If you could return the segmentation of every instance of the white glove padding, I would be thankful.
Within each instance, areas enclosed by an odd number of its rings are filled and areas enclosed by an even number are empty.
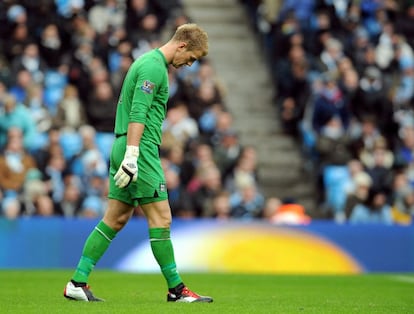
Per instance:
[[[137,180],[138,172],[138,165],[137,165],[139,154],[139,147],[135,146],[127,145],[125,154],[122,162],[117,172],[114,177],[116,186],[123,188],[127,186],[132,182],[134,182]]]

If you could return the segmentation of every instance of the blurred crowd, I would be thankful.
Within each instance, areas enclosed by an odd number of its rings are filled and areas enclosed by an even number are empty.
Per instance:
[[[102,217],[107,203],[109,153],[114,139],[113,132],[116,104],[124,75],[133,61],[147,51],[161,45],[164,35],[171,36],[178,25],[191,21],[180,1],[168,0],[58,0],[21,1],[5,0],[0,3],[0,170],[0,216],[10,219],[35,216]],[[242,145],[233,123],[233,117],[226,107],[225,100],[226,91],[216,75],[209,58],[182,69],[169,69],[170,94],[167,115],[163,128],[164,134],[161,155],[173,215],[182,218],[209,217],[219,219],[270,219],[275,222],[283,221],[290,208],[294,214],[286,218],[291,222],[308,223],[310,218],[305,214],[304,208],[288,200],[267,199],[262,195],[257,174],[257,153],[254,147]],[[139,216],[143,213],[138,207],[134,215]]]
[[[304,169],[313,178],[317,193],[317,206],[322,215],[338,222],[400,224],[404,225],[411,224],[414,209],[414,0],[284,0],[239,0],[248,12],[252,27],[260,39],[275,88],[275,106],[284,131],[299,142],[305,160]]]
[[[414,116],[412,111],[414,102],[414,2],[361,0],[355,1],[306,0],[301,1],[241,0],[251,18],[252,26],[260,37],[275,87],[275,103],[284,131],[300,142],[306,162],[304,168],[314,179],[320,216],[340,222],[364,223],[411,224],[414,209]],[[0,173],[0,217],[14,218],[35,216],[102,217],[106,206],[109,155],[112,143],[116,104],[123,78],[131,63],[143,53],[161,45],[181,23],[192,22],[180,0],[5,0],[0,3]],[[208,57],[188,67],[169,70],[170,95],[161,152],[173,216],[182,218],[251,219],[269,220],[273,223],[306,224],[311,221],[304,208],[293,199],[266,198],[261,192],[256,147],[243,145],[234,126],[232,114],[225,105],[226,91]],[[134,215],[143,215],[138,206]]]

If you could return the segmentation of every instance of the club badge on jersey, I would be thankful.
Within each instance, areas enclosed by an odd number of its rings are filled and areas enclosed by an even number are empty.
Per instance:
[[[161,192],[165,192],[167,190],[166,183],[160,183],[160,184],[159,188]]]
[[[155,86],[155,84],[148,80],[145,80],[142,85],[141,88],[142,91],[146,93],[151,94],[153,93],[153,90]]]

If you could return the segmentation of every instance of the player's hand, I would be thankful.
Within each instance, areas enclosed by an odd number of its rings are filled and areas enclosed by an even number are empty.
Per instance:
[[[128,186],[132,182],[136,182],[138,175],[138,165],[137,165],[139,154],[139,147],[127,145],[125,154],[124,158],[117,172],[114,177],[116,186],[123,188]]]

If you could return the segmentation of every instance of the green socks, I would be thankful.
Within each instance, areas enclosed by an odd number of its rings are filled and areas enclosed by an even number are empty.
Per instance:
[[[93,269],[95,265],[106,251],[109,245],[114,238],[116,236],[117,232],[108,226],[101,220],[91,233],[87,239],[85,243],[81,257],[74,274],[72,278],[75,282],[82,282],[87,283],[89,275]]]
[[[87,283],[90,274],[96,264],[105,252],[116,235],[118,233],[108,226],[101,220],[87,239],[84,246],[81,258],[73,275],[72,280],[78,283]],[[168,288],[173,288],[182,283],[182,279],[178,273],[176,267],[173,248],[170,236],[170,228],[150,228],[149,232],[151,248],[154,256],[160,267],[163,275],[167,282]]]
[[[174,288],[183,281],[177,271],[175,261],[173,248],[172,243],[170,237],[170,228],[150,228],[149,232],[151,248],[154,256],[160,267],[163,275],[167,282],[168,288]]]

